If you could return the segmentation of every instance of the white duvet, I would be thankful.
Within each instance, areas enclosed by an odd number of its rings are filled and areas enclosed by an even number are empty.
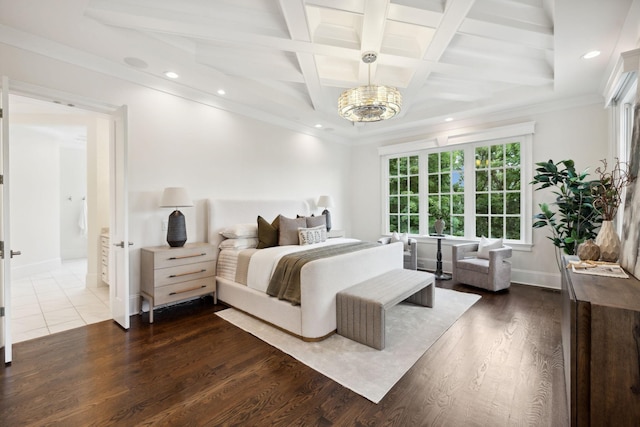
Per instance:
[[[266,293],[271,277],[280,259],[285,255],[318,247],[358,241],[357,239],[343,238],[331,238],[324,242],[306,246],[290,245],[267,248],[256,251],[251,258],[247,274],[247,286],[253,289]],[[238,252],[234,250],[236,258]],[[235,276],[235,267],[233,273]]]

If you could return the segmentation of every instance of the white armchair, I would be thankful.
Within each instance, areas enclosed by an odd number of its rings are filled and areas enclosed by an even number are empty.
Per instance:
[[[453,280],[466,284],[492,291],[498,291],[504,289],[509,288],[511,279],[511,262],[507,259],[512,256],[512,248],[504,245],[502,248],[489,250],[489,259],[480,258],[476,257],[479,245],[478,243],[466,243],[452,246],[452,276]]]
[[[417,270],[417,240],[412,238],[408,238],[407,243],[405,247],[404,254],[404,269]],[[382,244],[390,244],[392,237],[383,237],[377,240]]]

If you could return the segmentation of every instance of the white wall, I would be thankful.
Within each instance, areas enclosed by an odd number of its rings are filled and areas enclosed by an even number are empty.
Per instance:
[[[536,121],[533,142],[533,163],[551,159],[557,161],[568,159],[574,159],[578,170],[589,168],[592,172],[608,154],[608,113],[600,103],[592,105],[527,115],[507,121],[481,124],[485,126],[501,126],[514,123]],[[352,156],[353,162],[352,171],[351,216],[358,219],[353,221],[352,231],[354,237],[369,240],[377,239],[383,229],[382,223],[380,161],[378,153],[378,146],[368,145],[354,148]],[[526,283],[559,288],[560,280],[558,268],[555,260],[553,244],[545,237],[548,233],[546,229],[534,230],[532,251],[515,251],[512,259],[513,281],[521,283]],[[419,258],[429,268],[435,268],[435,242],[425,238],[419,245]],[[544,202],[550,203],[555,200],[550,191],[540,191],[533,194],[533,214],[538,212],[538,204]],[[445,271],[451,271],[451,259],[450,242],[443,241],[443,258]],[[429,129],[425,129],[425,140],[431,135]],[[381,145],[390,145],[395,142],[391,141]]]
[[[330,194],[337,204],[332,210],[333,228],[349,230],[351,226],[348,215],[348,182],[350,167],[350,149],[346,146],[324,141],[149,89],[0,44],[0,73],[13,79],[75,94],[115,105],[129,105],[129,187],[130,239],[134,244],[131,251],[130,270],[132,298],[139,293],[139,248],[146,246],[165,244],[165,236],[161,223],[171,212],[158,208],[161,192],[165,186],[187,186],[196,206],[182,210],[186,217],[189,241],[204,241],[206,234],[205,199],[210,197],[225,198],[303,198],[313,202],[321,194]]]
[[[83,205],[87,196],[87,183],[86,176],[87,172],[86,149],[85,145],[71,147],[61,144],[60,149],[60,253],[62,261],[87,257],[87,238],[86,223],[84,231],[80,226],[80,221],[83,211]]]

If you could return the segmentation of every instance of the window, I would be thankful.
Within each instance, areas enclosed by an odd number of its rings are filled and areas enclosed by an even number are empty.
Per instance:
[[[465,141],[457,142],[455,137],[450,138],[446,148],[438,148],[432,143],[423,148],[415,149],[409,154],[384,153],[383,159],[385,190],[386,233],[397,231],[417,235],[433,233],[437,212],[446,222],[445,234],[473,240],[480,237],[503,238],[513,243],[531,243],[531,190],[527,184],[530,180],[531,161],[530,157],[531,134],[503,137],[505,132],[496,132],[496,138],[481,137],[479,142],[465,135]],[[533,128],[532,123],[529,128],[532,134]],[[390,152],[393,146],[386,148]]]
[[[420,208],[419,190],[420,186],[419,167],[419,160],[418,156],[403,157],[392,158],[388,160],[388,190],[388,227],[390,232],[396,232],[415,234],[419,234],[420,230]]]

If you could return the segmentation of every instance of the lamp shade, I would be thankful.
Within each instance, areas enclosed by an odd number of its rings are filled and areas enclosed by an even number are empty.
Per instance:
[[[320,207],[328,208],[334,206],[334,203],[332,197],[327,195],[321,195],[318,199],[317,205]]]
[[[188,207],[193,206],[193,202],[190,198],[186,189],[182,187],[168,187],[164,189],[161,200],[160,207],[176,208],[179,207]]]

